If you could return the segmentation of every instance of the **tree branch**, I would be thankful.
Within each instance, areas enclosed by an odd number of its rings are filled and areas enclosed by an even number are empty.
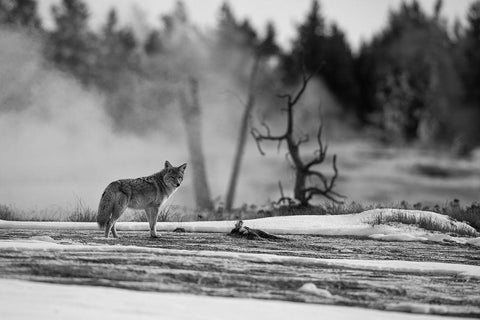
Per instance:
[[[333,176],[328,180],[321,172],[310,169],[315,165],[323,163],[326,157],[327,151],[327,146],[323,144],[321,137],[323,132],[323,121],[321,122],[316,135],[318,145],[318,149],[314,152],[313,157],[306,165],[301,158],[300,146],[308,142],[310,138],[308,134],[304,134],[300,137],[296,137],[294,133],[294,107],[297,103],[305,91],[309,81],[313,76],[313,74],[307,76],[304,72],[302,78],[302,82],[300,87],[294,95],[288,94],[277,95],[280,99],[286,99],[287,123],[286,129],[284,133],[280,135],[272,135],[270,128],[266,123],[262,122],[262,126],[266,129],[264,135],[256,129],[252,129],[251,133],[256,142],[259,151],[263,156],[265,154],[261,147],[261,142],[265,140],[278,142],[277,150],[281,148],[281,144],[284,140],[289,148],[285,158],[295,171],[296,175],[294,191],[294,198],[299,201],[300,205],[307,205],[313,196],[320,195],[337,203],[341,202],[338,198],[344,197],[333,190],[338,174],[338,170],[336,164],[336,155],[333,156],[333,168],[334,172]],[[279,183],[281,198],[276,203],[288,202],[290,206],[295,202],[292,199],[284,196],[281,183]],[[309,177],[317,177],[320,181],[319,186],[306,187],[307,184],[315,184],[313,180],[309,182]]]

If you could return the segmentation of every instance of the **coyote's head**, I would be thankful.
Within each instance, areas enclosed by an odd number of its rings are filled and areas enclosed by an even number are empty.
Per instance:
[[[187,164],[185,163],[177,167],[172,166],[169,161],[165,161],[165,173],[163,178],[165,184],[173,189],[174,189],[178,188],[183,180],[184,173],[186,168]]]

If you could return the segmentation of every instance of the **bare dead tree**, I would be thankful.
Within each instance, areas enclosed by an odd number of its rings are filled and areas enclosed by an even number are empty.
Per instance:
[[[322,137],[323,123],[320,124],[316,135],[316,138],[319,148],[314,151],[313,157],[308,161],[303,160],[300,155],[300,146],[309,141],[310,137],[306,134],[299,138],[295,137],[294,130],[294,108],[304,92],[313,75],[303,75],[301,87],[295,95],[287,94],[279,95],[279,98],[285,99],[287,106],[285,110],[287,114],[287,125],[284,133],[277,135],[272,134],[269,126],[265,122],[261,123],[265,130],[264,135],[256,128],[251,129],[251,133],[256,142],[260,154],[265,155],[265,153],[261,147],[261,141],[276,141],[279,149],[285,140],[288,149],[287,158],[295,171],[294,198],[298,201],[301,206],[308,206],[311,199],[315,196],[322,196],[339,204],[343,196],[334,191],[335,183],[338,176],[338,171],[336,163],[336,155],[333,155],[333,176],[329,179],[321,172],[312,168],[325,162],[328,146],[323,144]],[[282,197],[278,202],[287,202],[291,204],[293,200],[283,195],[283,189],[281,188]],[[306,185],[309,180],[319,182],[313,185]]]
[[[202,140],[202,131],[201,110],[198,92],[198,82],[195,78],[190,77],[187,82],[185,87],[179,91],[179,102],[182,118],[185,125],[187,136],[187,142],[190,155],[190,161],[193,174],[193,181],[196,205],[200,209],[213,210],[213,203],[211,199],[209,186],[207,181]]]
[[[254,59],[249,79],[247,98],[241,121],[238,140],[231,174],[226,198],[225,207],[227,211],[231,210],[233,206],[237,183],[246,143],[247,139],[250,115],[255,103],[255,97],[254,92],[256,79],[261,57],[257,54]]]

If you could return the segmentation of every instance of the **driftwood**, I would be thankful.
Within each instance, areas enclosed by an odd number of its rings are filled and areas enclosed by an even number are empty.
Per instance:
[[[229,234],[231,236],[232,236],[245,238],[249,240],[285,240],[284,238],[276,236],[259,229],[254,229],[244,226],[243,220],[239,220],[235,225],[234,230],[233,228]]]

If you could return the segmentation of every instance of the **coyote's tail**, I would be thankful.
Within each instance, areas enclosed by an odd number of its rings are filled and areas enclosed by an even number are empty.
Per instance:
[[[102,195],[99,205],[97,216],[97,222],[100,228],[104,228],[111,217],[114,204],[114,201],[112,193],[107,188]]]

